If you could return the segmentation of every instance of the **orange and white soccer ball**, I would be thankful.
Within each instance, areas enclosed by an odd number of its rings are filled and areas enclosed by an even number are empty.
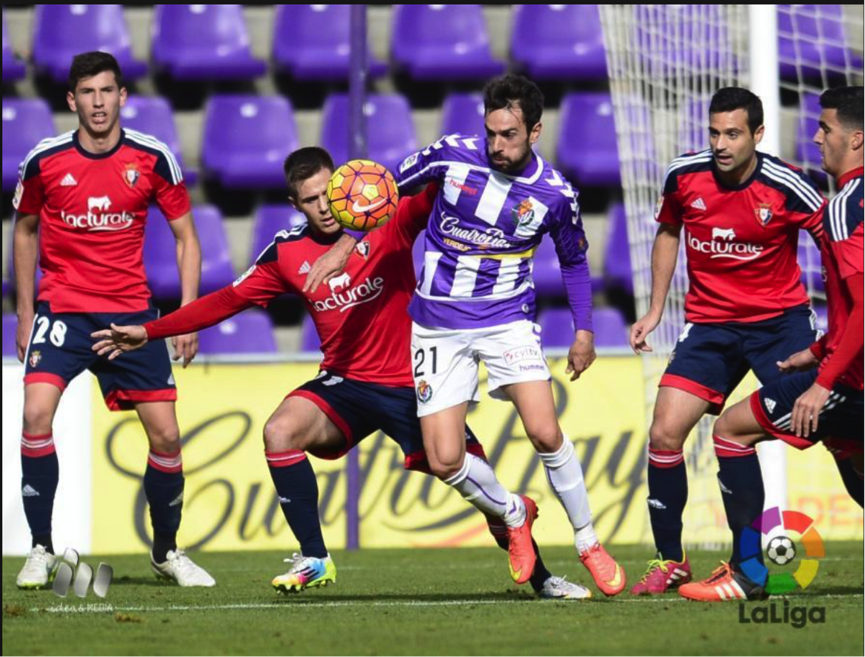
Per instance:
[[[338,223],[349,229],[367,231],[381,226],[388,221],[396,211],[398,200],[397,186],[391,173],[383,165],[367,160],[352,160],[338,168],[333,174],[328,183],[327,194],[331,214]]]

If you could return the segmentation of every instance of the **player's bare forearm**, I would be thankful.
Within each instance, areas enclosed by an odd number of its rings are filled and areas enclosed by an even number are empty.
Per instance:
[[[314,292],[320,284],[327,282],[332,277],[337,275],[344,269],[353,250],[357,243],[356,239],[348,233],[344,233],[328,252],[318,258],[307,275],[305,283],[302,291],[304,294]]]
[[[17,215],[15,222],[13,236],[13,253],[16,279],[17,311],[19,318],[29,315],[31,319],[34,311],[35,283],[36,267],[38,252],[38,215]]]
[[[186,305],[196,299],[198,295],[201,271],[201,247],[190,212],[182,217],[171,222],[170,225],[176,240],[178,270],[181,284],[181,306]]]
[[[670,285],[676,266],[678,256],[681,227],[667,224],[661,224],[657,231],[652,253],[652,290],[650,308],[650,314],[660,319],[662,315]]]

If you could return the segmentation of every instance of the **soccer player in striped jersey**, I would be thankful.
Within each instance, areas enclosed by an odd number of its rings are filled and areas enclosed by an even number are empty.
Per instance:
[[[488,467],[466,451],[463,428],[469,405],[478,403],[478,368],[481,360],[486,364],[490,396],[514,403],[530,441],[538,452],[554,494],[562,504],[573,527],[578,554],[601,592],[616,596],[625,586],[625,572],[601,546],[594,530],[583,473],[573,445],[560,429],[552,392],[551,377],[541,345],[540,327],[535,323],[536,297],[531,274],[533,254],[546,234],[555,242],[575,328],[566,371],[576,380],[595,360],[587,244],[575,191],[563,176],[533,150],[542,130],[543,95],[535,84],[518,74],[492,79],[484,89],[486,138],[451,135],[408,157],[394,174],[402,191],[433,180],[441,185],[427,225],[424,247],[424,268],[408,310],[413,320],[412,346],[413,370],[425,447],[433,472],[483,511],[516,524],[536,512],[491,479]],[[350,237],[334,250],[351,248]],[[531,573],[512,573],[517,581]]]
[[[659,594],[691,579],[690,565],[682,547],[682,516],[688,493],[683,447],[687,436],[705,413],[719,414],[727,398],[750,369],[765,386],[782,376],[775,363],[813,343],[816,333],[807,293],[801,282],[796,253],[800,230],[807,230],[819,244],[825,200],[814,183],[800,171],[774,157],[755,151],[764,133],[762,103],[754,93],[742,88],[723,88],[714,95],[709,106],[709,150],[676,158],[668,168],[656,215],[659,225],[652,254],[653,285],[649,312],[632,326],[630,340],[634,352],[652,351],[646,340],[661,320],[684,229],[689,287],[685,301],[685,323],[661,381],[650,431],[648,474],[648,506],[657,554],[631,592],[646,595]]]
[[[719,481],[734,546],[741,544],[743,532],[763,513],[765,497],[760,466],[754,447],[760,441],[778,439],[803,450],[822,440],[835,456],[847,489],[861,507],[863,500],[863,154],[863,87],[832,88],[820,96],[822,110],[814,140],[820,148],[823,169],[834,177],[839,192],[822,212],[824,233],[821,250],[829,309],[829,331],[821,339],[777,362],[777,369],[786,374],[725,411],[714,425],[714,440],[720,468]],[[686,584],[678,590],[683,597],[704,602],[761,598],[768,572],[758,559],[743,559],[735,547],[730,563],[724,563],[702,582]]]
[[[92,353],[90,333],[108,321],[143,322],[158,316],[150,301],[143,261],[144,228],[149,204],[155,201],[167,218],[177,242],[183,305],[197,297],[201,257],[188,195],[178,163],[168,148],[151,136],[121,128],[119,117],[127,96],[117,61],[109,53],[89,52],[74,57],[69,74],[68,106],[79,115],[79,129],[39,143],[22,162],[13,204],[17,211],[14,242],[18,321],[17,346],[19,360],[25,363],[23,431],[21,446],[23,503],[32,538],[32,549],[16,581],[20,588],[41,588],[47,584],[57,561],[53,553],[51,516],[60,473],[53,438],[53,418],[65,387],[85,369],[94,372],[110,410],[136,410],[151,444],[143,482],[154,531],[151,565],[156,574],[185,586],[212,586],[215,580],[176,546],[176,534],[180,524],[184,485],[179,430],[175,412],[176,391],[166,344],[155,343],[125,362],[111,362]],[[198,350],[195,334],[175,338],[175,359],[183,357],[185,367]],[[34,307],[37,254],[43,275]]]

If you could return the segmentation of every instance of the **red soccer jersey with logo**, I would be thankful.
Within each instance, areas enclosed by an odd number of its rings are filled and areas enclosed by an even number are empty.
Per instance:
[[[756,322],[778,316],[787,309],[809,303],[797,260],[799,229],[808,230],[818,241],[822,235],[822,211],[825,201],[816,185],[800,171],[773,157],[758,152],[756,169],[750,178],[735,188],[725,187],[718,177],[710,150],[677,158],[668,168],[662,196],[658,204],[656,220],[662,223],[684,226],[689,286],[685,302],[686,321],[698,323],[717,322]]]
[[[430,184],[423,193],[401,200],[394,217],[383,227],[370,232],[355,247],[342,274],[321,285],[312,293],[302,294],[307,273],[318,258],[328,252],[338,237],[320,238],[306,224],[291,231],[281,231],[258,258],[255,264],[232,285],[202,298],[158,320],[144,325],[150,339],[186,333],[212,325],[253,305],[266,306],[271,300],[284,293],[301,294],[315,324],[324,357],[322,369],[353,379],[393,387],[413,387],[410,350],[411,320],[406,309],[416,284],[411,248],[417,236],[426,226],[439,187]]]
[[[821,251],[829,313],[829,329],[824,342],[825,355],[821,361],[820,372],[824,373],[838,348],[853,309],[853,302],[845,284],[845,279],[863,273],[863,183],[863,168],[858,168],[839,180],[840,190],[825,209],[824,224],[826,235],[823,241]],[[838,382],[859,390],[863,390],[863,351],[860,346],[857,356],[838,378]]]
[[[37,300],[50,302],[53,312],[137,312],[148,308],[150,295],[143,262],[144,229],[149,204],[154,201],[170,221],[190,212],[190,201],[177,161],[166,146],[151,136],[124,129],[116,147],[106,153],[94,154],[82,149],[76,131],[40,142],[26,157],[19,168],[19,182],[13,203],[19,214],[39,216],[39,263],[43,273]]]

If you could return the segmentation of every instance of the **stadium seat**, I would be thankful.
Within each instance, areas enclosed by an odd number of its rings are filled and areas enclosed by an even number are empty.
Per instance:
[[[626,291],[633,296],[633,275],[627,229],[627,221],[624,203],[617,203],[611,209],[608,220],[608,228],[604,258],[604,283],[606,288],[616,288]]]
[[[252,56],[242,5],[156,5],[153,26],[152,60],[157,69],[176,80],[227,80],[250,79],[261,77],[266,71],[266,63]]]
[[[166,99],[161,97],[130,96],[121,111],[122,126],[151,135],[155,137],[166,144],[180,163],[187,186],[193,186],[197,179],[197,172],[184,166],[181,150],[180,142],[171,107]]]
[[[860,70],[864,59],[852,49],[841,45],[849,42],[845,33],[845,17],[842,5],[829,4],[825,5],[778,5],[779,57],[781,76],[786,79],[796,80],[801,77],[807,80],[819,81],[822,88],[825,82],[820,70],[835,70],[843,72],[847,66]]]
[[[595,347],[629,347],[629,328],[623,315],[618,309],[609,307],[595,309],[593,313],[594,339]]]
[[[410,78],[417,81],[440,80],[445,81],[483,79],[502,73],[505,67],[504,63],[492,57],[488,32],[482,10],[480,5],[394,5],[392,28],[391,56],[395,65],[406,72]]]
[[[276,13],[272,57],[277,68],[297,80],[320,82],[342,81],[348,79],[350,67],[350,5],[276,5]],[[369,74],[373,77],[379,77],[387,71],[387,65],[376,59],[368,51],[367,60]]]
[[[405,97],[395,94],[370,94],[364,108],[368,130],[368,148],[367,159],[378,162],[392,170],[407,156],[418,150],[418,143],[409,104]],[[349,159],[349,135],[348,98],[346,94],[332,94],[326,100],[323,110],[321,143],[331,154],[337,167]]]
[[[181,290],[176,257],[176,243],[172,232],[162,212],[155,206],[150,208],[145,231],[144,260],[149,285],[156,299],[165,300],[177,300],[181,298]],[[202,251],[201,278],[199,294],[205,295],[233,282],[235,277],[231,261],[228,241],[221,214],[215,206],[203,205],[193,207],[193,215]]]
[[[623,316],[619,310],[607,307],[593,310],[594,338],[595,347],[628,347],[628,327]],[[550,308],[540,313],[538,321],[542,328],[541,338],[544,348],[561,347],[565,348],[570,347],[574,339],[574,329],[572,313],[569,308]]]
[[[483,99],[480,93],[452,93],[445,98],[442,109],[443,116],[441,134],[446,135],[456,134],[485,136],[484,111]]]
[[[561,272],[561,268],[552,238],[547,235],[543,239],[535,254],[532,274],[537,296],[541,298],[566,298],[566,293]],[[593,292],[599,291],[603,285],[603,281],[601,277],[593,275],[591,283]]]
[[[320,351],[320,340],[313,321],[311,315],[307,314],[304,317],[302,328],[301,343],[301,351],[307,353],[314,353]]]
[[[56,131],[51,111],[47,103],[41,99],[3,98],[2,107],[2,191],[11,193],[16,187],[18,175],[18,167],[29,152],[42,139],[56,135]]]
[[[822,261],[820,252],[814,243],[811,237],[803,232],[800,232],[798,247],[798,261],[801,271],[801,279],[806,288],[810,292],[817,292],[821,293],[825,292],[825,284],[822,274]]]
[[[607,67],[598,5],[545,5],[514,5],[510,50],[513,62],[533,80],[602,81],[607,79]]]
[[[799,162],[808,164],[809,174],[813,173],[811,169],[821,170],[821,155],[818,146],[813,142],[813,138],[819,126],[819,117],[821,113],[821,108],[819,102],[819,93],[803,92],[800,96],[800,110],[797,122],[797,134],[795,158]]]
[[[245,311],[214,326],[203,330],[199,334],[199,352],[206,355],[221,354],[272,354],[278,351],[272,322],[269,316],[265,311],[253,308]]]
[[[203,175],[227,188],[266,189],[282,189],[285,185],[283,162],[287,155],[298,147],[298,136],[291,105],[286,98],[278,96],[230,95],[212,95],[206,105],[201,163]]]
[[[617,186],[621,184],[620,168],[612,103],[610,92],[571,92],[563,99],[560,119],[561,129],[557,146],[557,156],[559,168],[580,187],[587,186]]]
[[[5,19],[5,11],[4,9],[2,20],[2,78],[4,83],[13,82],[24,78],[26,73],[26,68],[23,62],[18,59],[13,52],[11,42],[8,36],[7,25]]]
[[[83,52],[99,50],[111,53],[117,59],[125,80],[137,80],[147,73],[147,64],[133,58],[129,33],[121,5],[77,5],[36,5],[34,19],[33,60],[37,70],[45,73],[58,83],[66,83],[73,56]]]
[[[300,212],[287,205],[266,204],[259,207],[255,215],[250,256],[250,265],[254,263],[258,256],[273,240],[276,233],[282,230],[290,230],[307,222],[305,218]]]
[[[4,312],[2,316],[2,355],[5,357],[17,357],[17,352],[16,338],[17,334],[17,314]]]

